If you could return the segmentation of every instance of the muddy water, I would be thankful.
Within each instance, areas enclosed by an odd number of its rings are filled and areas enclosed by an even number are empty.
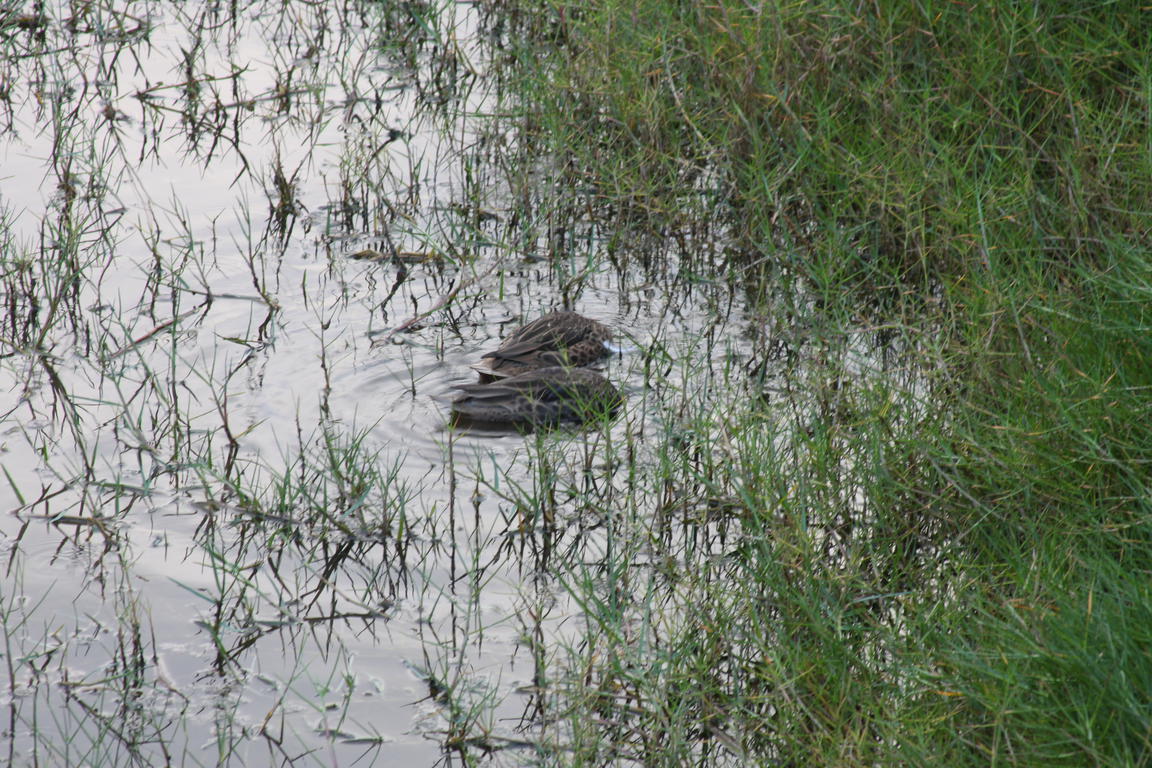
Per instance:
[[[6,571],[0,603],[7,664],[5,752],[13,764],[433,765],[477,753],[511,765],[532,761],[539,727],[530,716],[545,645],[579,641],[581,617],[548,562],[565,546],[574,561],[596,560],[608,549],[596,510],[580,503],[572,488],[628,500],[634,489],[613,473],[613,450],[649,451],[675,410],[725,384],[724,372],[742,366],[749,322],[727,288],[677,271],[685,239],[638,243],[661,268],[587,271],[608,242],[604,222],[588,222],[562,252],[544,219],[517,208],[495,155],[515,146],[485,41],[489,40],[477,6],[279,3],[231,9],[209,4],[49,5],[4,24],[0,152],[5,317],[0,378],[1,543]],[[624,412],[612,425],[531,435],[450,428],[447,406],[457,385],[476,379],[469,367],[516,324],[566,304],[619,329],[624,352],[605,362],[605,372],[629,397]],[[623,506],[643,515],[649,502],[638,497]],[[551,539],[536,535],[546,506]],[[694,258],[708,258],[709,243],[694,242]]]

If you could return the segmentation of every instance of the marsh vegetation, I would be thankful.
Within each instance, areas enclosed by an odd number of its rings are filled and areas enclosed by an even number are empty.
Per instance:
[[[560,2],[122,3],[20,3],[0,11],[0,314],[0,634],[5,684],[2,760],[13,765],[759,765],[1138,766],[1152,764],[1152,494],[1152,333],[1150,69],[1147,9],[1124,3],[776,3]],[[527,432],[453,426],[449,405],[478,362],[517,326],[556,309],[574,309],[611,327],[619,348],[602,370],[625,400],[614,418]]]

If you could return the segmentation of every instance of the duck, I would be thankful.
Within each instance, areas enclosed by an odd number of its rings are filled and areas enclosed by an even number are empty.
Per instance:
[[[611,329],[599,322],[572,311],[556,311],[542,316],[512,332],[501,344],[499,348],[482,356],[482,361],[471,367],[482,375],[482,381],[515,376],[538,368],[553,367],[581,367],[591,365],[611,351],[606,344],[613,336]]]
[[[601,375],[587,369],[558,366],[546,366],[485,383],[469,384],[458,387],[462,392],[451,404],[456,420],[514,425],[553,425],[563,422],[584,422],[600,416],[614,414],[623,401],[622,393]]]

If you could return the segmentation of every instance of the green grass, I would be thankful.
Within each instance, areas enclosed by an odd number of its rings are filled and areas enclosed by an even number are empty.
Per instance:
[[[532,100],[528,124],[599,196],[633,203],[649,214],[672,216],[699,193],[719,197],[732,213],[730,220],[751,252],[801,249],[800,263],[821,288],[850,285],[884,288],[892,282],[968,274],[997,258],[1042,256],[1060,265],[1102,252],[1101,236],[1122,231],[1146,240],[1148,66],[1141,54],[1146,11],[1129,4],[1103,4],[1087,11],[1076,4],[879,3],[862,13],[853,2],[771,3],[756,8],[729,2],[690,6],[657,2],[551,5],[549,12],[564,44],[526,84]]]
[[[22,508],[17,545],[34,520],[63,528],[60,548],[92,551],[92,577],[74,586],[77,618],[24,598],[45,558],[12,550],[0,592],[0,625],[13,712],[8,748],[67,763],[198,759],[205,689],[177,692],[155,659],[174,652],[165,631],[195,629],[183,663],[214,669],[236,693],[217,704],[213,732],[221,764],[263,746],[293,765],[340,730],[383,745],[389,702],[359,696],[376,659],[354,667],[350,642],[417,638],[424,658],[404,656],[441,719],[417,728],[463,764],[1142,766],[1152,763],[1149,458],[1152,452],[1149,224],[1149,10],[1130,3],[805,2],[613,3],[484,4],[485,55],[466,61],[447,4],[366,5],[363,16],[287,15],[276,89],[235,94],[245,68],[209,75],[203,42],[226,30],[190,17],[180,78],[104,105],[47,85],[91,30],[122,29],[128,45],[146,28],[107,2],[72,23],[30,16],[0,22],[9,80],[30,85],[55,152],[47,183],[55,192],[26,243],[11,201],[0,207],[0,341],[13,385],[13,413],[40,471],[4,474]],[[359,429],[333,416],[329,397],[355,328],[419,316],[410,347],[442,361],[494,299],[529,313],[548,303],[581,306],[638,320],[620,334],[635,350],[610,366],[630,396],[617,422],[535,434],[480,459],[467,444],[414,476],[385,428]],[[348,121],[327,235],[364,239],[393,259],[396,276],[357,271],[345,284],[338,250],[325,247],[332,278],[291,288],[277,265],[290,248],[315,166],[278,155],[245,172],[267,179],[268,221],[244,208],[238,239],[213,237],[178,198],[137,233],[106,213],[138,163],[124,116],[189,126],[169,134],[154,126],[141,156],[186,142],[203,162],[249,144],[221,140],[226,125],[329,124],[321,83],[339,81],[372,119]],[[258,412],[244,409],[277,348],[323,368],[319,412],[282,413],[283,456],[254,456]],[[387,148],[430,122],[451,127],[479,102],[485,123],[463,150],[460,199],[422,191],[431,155],[398,163]],[[144,524],[206,576],[138,579],[131,557]],[[395,124],[370,83],[414,88],[428,104],[409,124]],[[410,354],[410,397],[432,397],[438,378]],[[241,293],[212,294],[210,277],[223,265],[242,265]],[[487,68],[498,73],[503,104],[465,99]],[[410,260],[482,265],[490,247],[501,255],[466,279]],[[261,304],[265,311],[205,322],[231,300]],[[203,613],[168,616],[160,606],[189,593]],[[320,327],[318,349],[290,343],[286,329]],[[377,29],[371,56],[336,30]],[[341,58],[339,71],[304,66],[319,50]],[[43,56],[47,80],[16,65]],[[352,299],[373,305],[367,316],[343,313]],[[396,71],[369,82],[379,57]]]
[[[722,267],[767,313],[783,291],[795,315],[791,347],[811,364],[791,377],[784,407],[751,406],[738,385],[718,404],[702,403],[668,431],[657,462],[632,471],[674,499],[681,532],[671,545],[672,570],[652,568],[648,585],[615,586],[619,559],[568,572],[566,582],[590,615],[588,637],[571,648],[552,703],[572,751],[561,764],[600,765],[625,755],[650,765],[723,764],[1147,765],[1152,762],[1152,656],[1148,649],[1152,353],[1149,330],[1150,68],[1146,54],[1149,11],[1135,4],[1021,3],[618,3],[609,1],[536,7],[525,19],[522,135],[562,159],[561,173],[583,197],[612,211],[617,227],[676,228],[701,214],[716,215],[714,235],[728,242]],[[861,371],[851,365],[852,336],[880,327],[899,362],[897,369]],[[729,537],[720,561],[699,556],[692,540]],[[685,433],[704,451],[685,451]]]

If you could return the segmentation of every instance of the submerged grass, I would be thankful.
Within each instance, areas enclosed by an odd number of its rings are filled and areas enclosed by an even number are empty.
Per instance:
[[[794,321],[781,343],[817,363],[786,373],[786,394],[773,404],[701,401],[669,427],[648,476],[682,526],[669,569],[647,561],[650,583],[617,584],[642,546],[567,573],[568,586],[588,613],[588,637],[572,648],[551,702],[564,764],[744,764],[1146,765],[1152,762],[1149,621],[1152,348],[1148,340],[1150,195],[1148,11],[1134,4],[1022,3],[620,3],[604,2],[521,7],[523,137],[558,159],[553,168],[588,206],[611,209],[619,225],[673,230],[689,219],[715,214],[729,246],[723,268],[766,312],[785,286]],[[854,333],[868,335],[898,358],[904,372],[860,369],[848,353]],[[728,544],[697,549],[690,544],[702,530]]]
[[[42,3],[27,17],[0,10],[0,118],[10,130],[0,144],[12,162],[0,202],[0,467],[3,471],[5,580],[0,585],[0,653],[7,676],[8,723],[0,749],[6,765],[317,764],[371,764],[393,723],[374,676],[387,674],[388,662],[355,668],[352,648],[386,644],[394,607],[412,591],[412,577],[431,557],[424,533],[437,522],[412,506],[425,481],[404,469],[402,454],[381,455],[379,436],[349,425],[355,417],[330,413],[331,372],[358,326],[345,318],[325,337],[350,290],[330,291],[328,279],[343,271],[337,248],[327,271],[307,267],[296,286],[284,280],[285,255],[323,216],[304,209],[308,169],[325,164],[333,122],[345,118],[367,137],[399,113],[419,128],[418,117],[381,100],[379,63],[402,50],[372,4],[193,10],[158,8],[145,22],[114,1],[76,8]],[[384,186],[418,183],[390,170],[386,160],[357,155],[354,143],[339,179],[362,178],[366,206],[388,195],[393,217],[409,217],[416,209]],[[274,396],[260,396],[278,342],[286,350],[302,397],[294,422]],[[203,179],[227,178],[238,202],[205,199]],[[286,327],[316,319],[320,346],[285,338]],[[348,238],[384,224],[346,219],[326,234]],[[267,423],[297,437],[297,447],[256,439]],[[427,72],[422,86],[432,98],[441,77]],[[470,79],[461,76],[451,98],[465,98]],[[446,123],[452,106],[442,99],[436,117]],[[437,25],[438,4],[418,12]],[[267,194],[267,218],[250,201]],[[204,215],[218,203],[234,213]],[[268,57],[243,53],[254,42]],[[379,21],[380,38],[364,30]],[[337,104],[330,85],[343,84]]]

